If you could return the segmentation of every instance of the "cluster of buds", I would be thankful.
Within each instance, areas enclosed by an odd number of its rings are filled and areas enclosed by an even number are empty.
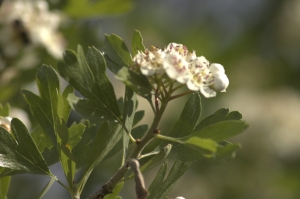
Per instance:
[[[146,49],[144,52],[140,52],[132,59],[135,63],[134,67],[139,69],[142,74],[146,76],[152,76],[154,75],[161,76],[165,74],[171,79],[176,81],[182,84],[186,84],[188,88],[193,91],[199,91],[207,98],[216,96],[216,91],[225,92],[229,84],[229,80],[225,73],[224,67],[220,64],[214,63],[210,64],[208,60],[203,56],[197,57],[195,52],[189,52],[187,48],[183,44],[170,43],[166,48],[162,49],[157,48],[152,46],[150,50]]]

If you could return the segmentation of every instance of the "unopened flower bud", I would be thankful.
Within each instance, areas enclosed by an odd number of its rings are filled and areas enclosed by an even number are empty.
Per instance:
[[[209,68],[213,75],[214,74],[218,72],[223,73],[225,73],[225,71],[224,67],[220,64],[216,63],[212,63]]]
[[[229,80],[226,74],[221,72],[218,72],[213,74],[214,78],[213,83],[211,86],[212,89],[216,91],[222,92],[226,92],[226,90],[229,84]]]
[[[11,122],[12,118],[10,117],[0,117],[0,126],[7,130],[9,133],[11,130]]]

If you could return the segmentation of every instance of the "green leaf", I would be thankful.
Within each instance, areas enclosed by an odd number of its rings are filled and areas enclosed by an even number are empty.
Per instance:
[[[177,160],[176,160],[173,165],[168,175],[164,181],[164,177],[165,175],[167,167],[163,165],[159,171],[157,175],[151,184],[149,188],[150,196],[149,194],[148,199],[160,198],[164,198],[170,191],[175,184],[178,179],[185,173],[191,164],[190,162],[184,162]]]
[[[121,114],[118,107],[113,87],[108,78],[105,72],[106,70],[106,63],[102,54],[94,47],[89,49],[85,58],[83,51],[81,46],[78,46],[77,55],[72,51],[67,50],[64,55],[64,59],[65,63],[58,63],[58,69],[63,78],[64,78],[77,90],[83,95],[86,99],[76,97],[75,95],[69,95],[68,100],[72,107],[78,112],[84,116],[90,116],[94,115],[101,118],[114,121],[114,120],[121,121]]]
[[[138,94],[145,98],[150,96],[151,94],[152,89],[150,84],[146,77],[142,75],[139,75],[132,71],[127,67],[122,67],[117,73],[116,78],[123,82],[123,83],[134,91]]]
[[[75,145],[77,141],[77,138],[74,138],[70,140],[71,142],[69,143],[69,135],[71,136],[72,135],[70,131],[73,130],[72,134],[73,133],[75,133],[74,137],[77,137],[81,138],[76,131],[82,131],[72,127],[74,128],[71,127],[68,129],[65,121],[56,117],[54,122],[54,126],[56,134],[57,144],[56,146],[61,165],[63,169],[66,178],[70,187],[73,187],[73,182],[75,173],[76,165],[73,155],[71,152],[72,146],[73,148],[72,144]],[[77,126],[78,129],[81,126]]]
[[[193,132],[192,136],[196,136],[200,138],[208,138],[213,140],[217,142],[219,142],[226,139],[234,136],[239,134],[247,128],[248,126],[244,121],[238,120],[227,120],[225,121],[219,122],[201,129],[194,132]]]
[[[154,179],[149,187],[148,191],[149,191],[148,199],[152,199],[157,198],[158,194],[159,194],[162,187],[167,170],[168,165],[166,161],[160,168]]]
[[[9,176],[1,178],[0,179],[0,199],[6,199],[6,196],[9,188],[11,177]],[[5,168],[0,168],[0,175],[4,169]]]
[[[190,137],[184,141],[184,145],[185,145],[198,151],[202,153],[207,151],[210,152],[215,153],[217,150],[218,144],[214,141],[210,139],[204,139],[194,136],[192,137]]]
[[[26,90],[23,90],[22,92],[25,99],[29,105],[32,113],[35,118],[43,129],[51,139],[53,143],[56,143],[56,139],[54,130],[53,125],[52,113],[51,106],[48,105],[48,101],[46,100],[41,99],[40,97],[30,91]]]
[[[125,91],[124,106],[123,113],[124,125],[126,129],[123,128],[123,137],[122,135],[123,142],[123,159],[122,161],[124,164],[127,156],[127,152],[129,143],[129,135],[127,134],[131,134],[133,123],[135,116],[135,111],[137,103],[136,95],[132,90],[127,87],[126,87]]]
[[[195,129],[195,131],[197,131],[205,127],[221,121],[228,120],[241,120],[242,118],[242,114],[237,111],[235,111],[229,112],[229,109],[227,108],[222,108],[218,110],[213,114],[205,118],[199,123]]]
[[[140,171],[143,172],[143,173],[148,171],[165,161],[169,154],[170,154],[172,147],[172,146],[170,143],[163,148],[158,151],[154,150],[152,153],[150,152],[149,154],[155,154],[153,157],[146,162],[140,167]],[[128,177],[130,178],[134,177],[134,175],[133,174]]]
[[[134,121],[133,122],[133,126],[134,126],[143,119],[144,115],[145,115],[145,111],[141,110],[139,112],[138,110],[135,114]]]
[[[193,137],[197,137],[201,139],[208,139],[212,140],[217,143],[234,136],[239,134],[245,130],[248,126],[244,121],[238,120],[224,120],[226,121],[219,122],[211,125],[195,132],[190,136],[184,139],[187,139]],[[222,146],[217,146],[217,153],[213,153],[215,154],[211,156],[206,156],[207,154],[200,153],[189,146],[178,145],[173,149],[176,153],[176,158],[182,161],[195,161],[201,159],[205,157],[210,158],[215,158],[216,156],[220,157],[222,154],[219,148]],[[235,151],[239,148],[234,148],[234,152]]]
[[[39,91],[41,98],[43,99],[52,102],[48,105],[51,106],[52,111],[53,110],[57,110],[57,103],[58,99],[57,98],[59,91],[59,81],[57,76],[55,72],[51,67],[46,65],[43,65],[37,69],[36,81]]]
[[[234,158],[235,158],[236,152],[237,150],[241,149],[241,145],[237,143],[224,142],[220,144],[214,157],[208,160],[213,164],[220,164],[228,161]]]
[[[145,134],[148,129],[148,125],[140,125],[132,129],[131,133],[134,138],[140,138]]]
[[[180,138],[178,137],[183,137],[187,136],[191,134],[199,119],[201,114],[201,100],[200,95],[197,91],[197,93],[193,93],[189,98],[185,105],[183,110],[179,118],[168,134],[168,136],[173,137]]]
[[[12,132],[15,138],[15,139],[5,130],[2,128],[0,128],[0,167],[3,167],[15,170],[20,170],[29,173],[39,174],[53,176],[46,164],[44,160],[28,131],[22,122],[14,117],[11,124]]]
[[[145,50],[144,44],[143,43],[143,39],[140,32],[141,31],[135,30],[132,38],[132,47],[131,45],[132,50],[132,54],[133,58],[137,53],[138,55],[138,51],[140,51],[144,52]]]
[[[195,136],[202,139],[210,139],[218,143],[226,139],[234,136],[240,133],[249,126],[243,121],[241,121],[242,116],[238,111],[229,112],[229,109],[222,108],[217,111],[213,114],[203,119],[195,128],[193,132],[189,137]],[[207,158],[222,159],[222,154],[220,153],[222,146],[219,145],[217,148],[217,152],[212,155],[208,156],[207,154],[199,153],[199,151],[193,149],[187,146],[183,145],[178,145],[171,150],[175,153],[177,159],[184,161],[195,161],[203,158]],[[232,153],[238,149],[237,147]],[[226,154],[224,157],[225,158]]]
[[[79,168],[86,164],[88,158],[87,154],[90,154],[95,140],[95,138],[98,132],[98,127],[95,126],[97,125],[90,125],[89,121],[82,121],[82,122],[86,127],[81,139],[79,143],[73,148],[72,153],[74,156],[75,161],[76,163],[76,167]]]
[[[27,90],[23,90],[23,94],[26,100],[30,107],[31,111],[33,115],[45,132],[49,137],[54,145],[56,144],[56,137],[54,128],[56,117],[60,117],[67,120],[70,112],[70,106],[66,103],[67,101],[66,96],[74,91],[69,85],[65,90],[62,95],[59,92],[60,88],[59,85],[59,81],[57,75],[52,67],[43,65],[38,67],[36,80],[39,90],[41,97]]]
[[[87,161],[86,168],[85,166],[84,174],[78,185],[78,191],[80,194],[88,178],[92,171],[105,157],[114,146],[121,138],[123,134],[119,131],[123,128],[118,124],[114,124],[111,128],[107,122],[100,126],[99,132],[98,132],[93,145]]]
[[[133,7],[133,1],[131,0],[124,0],[120,1],[118,0],[99,0],[97,1],[68,1],[68,3],[65,8],[64,11],[65,12],[72,17],[79,18],[83,18],[83,17],[87,18],[106,15],[118,14],[126,12],[132,9]]]
[[[81,137],[84,132],[86,126],[82,124],[81,123],[77,124],[74,123],[68,130],[69,135],[70,135],[67,142],[67,145],[71,152],[75,146],[79,143],[82,138],[83,137]]]
[[[106,34],[104,43],[105,55],[106,60],[108,60],[111,62],[108,62],[108,67],[113,73],[117,74],[117,73],[122,67],[126,66],[127,68],[133,64],[133,62],[129,51],[124,41],[118,36],[114,34],[110,34],[112,35],[107,35]]]
[[[7,103],[4,105],[3,106],[0,102],[0,116],[5,117],[5,116],[9,116],[10,109],[10,105]]]
[[[186,102],[184,107],[179,118],[174,125],[168,134],[168,136],[175,138],[181,138],[189,135],[192,133],[200,118],[201,112],[201,98],[199,93],[193,93]],[[171,143],[173,144],[173,148],[171,153],[175,154],[176,158],[178,156],[177,153],[181,153],[181,150],[184,150],[184,153],[186,153],[186,150],[193,150],[185,146],[181,145],[177,143]],[[160,145],[160,147],[162,147],[166,145],[170,141],[163,141]]]
[[[74,90],[69,84],[65,89],[62,94],[58,96],[58,108],[57,112],[58,116],[66,121],[67,121],[70,114],[71,108],[70,104],[69,106],[69,101],[67,99],[68,95],[73,93],[74,91]]]
[[[37,145],[39,151],[42,153],[48,148],[48,149],[54,146],[53,143],[50,138],[44,131],[40,125],[31,133],[32,138],[36,144],[36,147]]]

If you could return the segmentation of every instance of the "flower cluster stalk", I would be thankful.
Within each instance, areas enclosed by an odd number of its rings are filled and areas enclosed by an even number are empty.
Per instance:
[[[168,103],[171,96],[171,93],[166,93],[166,95],[163,101],[161,101],[161,105],[157,111],[155,112],[154,119],[151,126],[146,134],[140,139],[142,140],[137,140],[135,143],[136,145],[130,155],[128,159],[139,159],[140,156],[142,151],[145,147],[152,139],[156,137],[157,133],[157,129]],[[103,199],[105,195],[109,194],[124,177],[128,171],[129,169],[128,165],[124,164],[108,182],[103,186],[95,193],[89,197],[87,198],[90,199]],[[155,99],[159,96],[155,95]]]

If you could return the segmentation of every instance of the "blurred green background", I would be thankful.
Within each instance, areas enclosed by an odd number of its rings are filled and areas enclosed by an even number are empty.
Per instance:
[[[75,3],[71,0],[59,1],[49,0],[50,10],[61,10],[68,18],[68,22],[62,25],[59,29],[66,41],[66,48],[76,49],[77,44],[81,44],[85,49],[92,44],[101,50],[104,39],[104,35],[114,33],[120,36],[130,46],[132,34],[135,29],[139,30],[142,34],[146,48],[152,45],[162,48],[171,42],[181,43],[187,46],[189,50],[195,50],[198,56],[203,55],[212,63],[221,63],[224,67],[231,83],[226,93],[219,93],[216,98],[208,99],[202,98],[203,108],[203,117],[212,113],[222,107],[228,107],[232,110],[239,110],[250,126],[244,133],[233,140],[241,143],[243,147],[232,161],[217,165],[213,165],[207,161],[196,161],[189,171],[178,182],[170,194],[170,199],[180,195],[188,199],[251,199],[255,198],[264,199],[300,199],[300,0],[233,0],[229,1],[213,0],[184,1],[180,0],[94,0],[94,6],[90,6],[86,3]],[[0,73],[0,103],[10,102],[12,106],[28,111],[28,107],[20,93],[20,89],[24,87],[34,89],[34,79],[35,69],[26,70],[26,75],[19,75],[12,79],[3,81],[4,76]],[[10,199],[27,198],[34,198],[47,181],[47,177],[31,175],[22,175],[13,177],[9,195]],[[120,164],[116,158],[107,161],[94,172],[82,196],[83,199],[98,189],[118,168]],[[170,128],[183,107],[185,98],[176,102],[172,102],[161,125],[164,130]],[[58,184],[54,184],[44,199],[60,199],[70,197]],[[44,50],[40,50],[38,62],[36,66],[42,63],[49,64],[55,67],[58,60],[53,58]],[[134,198],[134,184],[128,182],[121,194],[123,198]],[[124,87],[110,75],[115,85],[115,89],[117,96],[123,95]],[[148,122],[151,118],[150,107],[142,101],[139,108],[150,110],[143,122]],[[146,184],[149,185],[154,177],[156,170],[145,174]],[[51,167],[56,175],[63,175],[59,170],[59,164]],[[78,120],[78,116],[74,116],[73,120]]]

